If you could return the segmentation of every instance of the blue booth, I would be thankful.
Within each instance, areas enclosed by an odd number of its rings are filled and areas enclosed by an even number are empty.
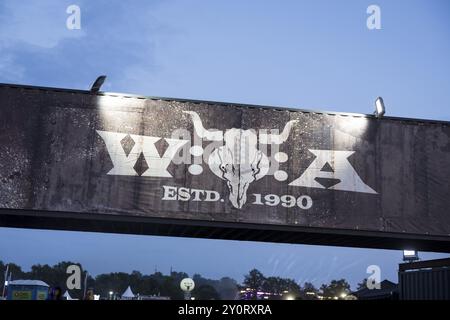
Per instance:
[[[49,285],[43,281],[37,280],[15,280],[9,282],[7,288],[7,300],[46,300],[48,296]]]

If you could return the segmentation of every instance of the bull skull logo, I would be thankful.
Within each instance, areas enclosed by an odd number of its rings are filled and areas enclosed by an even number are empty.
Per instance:
[[[235,128],[229,129],[224,132],[205,129],[199,116],[196,112],[188,111],[183,111],[191,116],[196,134],[202,139],[212,141],[222,141],[224,145],[217,148],[208,156],[208,164],[211,171],[220,178],[226,181],[229,192],[229,199],[233,206],[240,209],[246,203],[247,197],[247,191],[250,183],[263,177],[269,172],[270,166],[270,161],[266,154],[258,149],[258,135],[254,129],[247,129],[247,130]],[[281,134],[269,134],[265,132],[259,132],[259,144],[273,144],[278,145],[283,143],[287,140],[292,126],[298,120],[292,120],[287,122]]]

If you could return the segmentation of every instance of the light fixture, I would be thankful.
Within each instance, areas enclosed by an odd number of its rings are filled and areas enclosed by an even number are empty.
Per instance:
[[[375,109],[376,107],[374,114],[377,118],[382,118],[385,113],[385,107],[383,99],[380,97],[378,97],[375,101]]]
[[[407,262],[411,262],[419,260],[418,253],[416,250],[408,249],[404,250],[403,251],[403,261]]]
[[[91,87],[90,92],[93,93],[98,93],[106,78],[106,75],[100,75],[95,81]]]

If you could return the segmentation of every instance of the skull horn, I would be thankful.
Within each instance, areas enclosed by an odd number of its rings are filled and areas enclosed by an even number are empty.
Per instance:
[[[222,141],[223,139],[223,132],[218,130],[216,131],[210,131],[204,128],[201,120],[199,116],[196,112],[190,111],[183,111],[183,112],[191,115],[193,122],[195,131],[197,135],[203,139],[214,141]]]
[[[298,120],[292,120],[288,122],[287,122],[281,134],[274,134],[260,133],[259,136],[260,144],[281,144],[285,142],[288,138],[291,129],[294,123],[298,122]]]

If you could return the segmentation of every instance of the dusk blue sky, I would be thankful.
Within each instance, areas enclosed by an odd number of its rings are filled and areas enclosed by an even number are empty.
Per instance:
[[[0,82],[83,89],[87,89],[98,75],[106,74],[108,78],[102,90],[156,96],[174,97],[362,113],[372,113],[376,96],[384,97],[388,115],[405,117],[450,120],[450,2],[445,0],[372,1],[199,1],[105,1],[42,0],[30,1],[2,0],[0,4]],[[105,272],[138,270],[150,274],[155,268],[167,274],[170,269],[216,278],[230,276],[240,281],[249,269],[256,267],[266,275],[289,277],[301,282],[310,281],[317,285],[338,278],[347,278],[353,286],[366,275],[366,267],[373,264],[381,266],[382,277],[397,281],[397,264],[401,261],[402,253],[397,251],[193,239],[0,228],[0,260],[18,263],[27,269],[34,263],[55,263],[62,260],[79,261],[93,275]],[[67,30],[66,25],[66,9],[71,3],[81,7],[81,30]],[[381,30],[368,30],[366,8],[374,3],[381,8]],[[449,255],[420,253],[422,258],[445,257]]]

